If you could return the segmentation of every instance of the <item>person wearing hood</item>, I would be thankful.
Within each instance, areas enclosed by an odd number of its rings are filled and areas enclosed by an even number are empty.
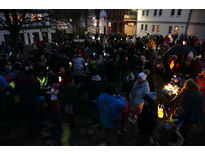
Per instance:
[[[96,126],[99,122],[99,117],[97,107],[97,100],[100,94],[102,93],[103,87],[102,83],[103,83],[101,78],[98,74],[97,70],[92,70],[92,74],[90,80],[88,84],[88,96],[90,101],[91,113],[92,120],[91,125]]]
[[[157,121],[157,112],[156,97],[156,93],[154,92],[148,92],[144,97],[144,106],[142,110],[142,113],[139,115],[138,122],[140,133],[140,144],[143,145],[148,145],[152,136],[152,132],[154,131]]]
[[[145,70],[145,71],[138,74],[138,79],[136,80],[132,89],[129,96],[130,102],[129,101],[130,107],[130,109],[132,113],[132,116],[135,117],[139,115],[139,113],[141,113],[143,108],[144,102],[144,97],[150,90],[148,81],[146,79],[150,72],[149,70]]]
[[[99,112],[100,117],[100,121],[105,131],[105,136],[106,144],[109,145],[117,145],[117,137],[118,127],[120,126],[120,122],[121,112],[122,111],[127,107],[126,101],[124,99],[120,94],[116,94],[115,84],[108,84],[105,90],[105,92],[100,95],[97,101]]]

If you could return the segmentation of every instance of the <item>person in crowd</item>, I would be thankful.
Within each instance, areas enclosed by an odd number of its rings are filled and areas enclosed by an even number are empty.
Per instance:
[[[116,93],[115,85],[111,84],[108,84],[106,88],[105,93],[102,93],[99,97],[97,101],[100,115],[100,121],[103,126],[105,130],[105,134],[106,144],[109,145],[117,145],[117,134],[118,130],[117,130],[120,125],[120,115],[121,111],[125,109],[127,106],[126,102],[123,97],[119,94]]]
[[[8,118],[8,114],[7,103],[7,95],[6,95],[8,87],[8,83],[2,75],[0,75],[0,122],[3,123],[7,123],[8,121],[7,122]]]
[[[140,133],[140,144],[143,145],[149,145],[150,143],[151,138],[157,122],[157,112],[156,97],[156,93],[154,92],[148,92],[144,97],[144,104],[141,115],[140,113],[139,115],[138,122]]]
[[[183,114],[184,122],[181,127],[181,131],[184,137],[186,137],[187,133],[187,132],[191,127],[193,125],[199,125],[203,123],[203,98],[199,90],[199,87],[197,83],[192,79],[187,79],[189,80],[186,80],[180,94],[178,96],[175,100],[175,103],[173,108],[183,108]]]
[[[78,56],[73,59],[73,76],[74,74],[76,84],[80,82],[81,82],[81,80],[84,75],[84,69],[85,61],[83,57],[80,55],[82,55],[81,52],[78,52],[77,55]]]
[[[91,118],[92,120],[90,124],[94,126],[98,126],[97,125],[99,122],[99,115],[97,105],[97,100],[99,96],[103,91],[103,82],[101,78],[98,74],[97,70],[93,70],[91,76],[91,78],[88,84],[88,95],[90,103],[91,111],[92,118]]]
[[[196,65],[194,60],[193,57],[193,52],[190,52],[187,57],[185,61],[184,60],[181,66],[181,71],[185,77],[186,79],[191,78],[195,79],[194,78],[194,70]]]
[[[24,72],[21,73],[23,74],[18,74],[16,75],[15,84],[15,89],[18,94],[20,98],[20,110],[23,114],[24,117],[22,118],[26,119],[30,133],[32,134],[30,135],[36,135],[40,133],[40,107],[38,101],[40,93],[40,85],[38,81],[35,78],[32,72],[32,69],[28,68],[25,68]]]
[[[144,96],[150,91],[149,84],[146,79],[149,74],[150,71],[149,70],[145,70],[145,71],[138,74],[138,78],[135,82],[129,96],[130,102],[129,101],[130,107],[130,109],[132,113],[131,114],[132,119],[135,119],[142,111],[144,103]]]
[[[201,73],[197,75],[199,76],[196,77],[196,82],[198,83],[199,87],[201,93],[204,93],[205,91],[205,70],[203,69]]]

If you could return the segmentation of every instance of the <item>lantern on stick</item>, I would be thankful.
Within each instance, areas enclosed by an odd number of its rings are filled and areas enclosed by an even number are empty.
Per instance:
[[[164,111],[162,105],[159,104],[158,107],[158,118],[162,119],[163,117],[164,119]]]
[[[173,59],[170,64],[170,69],[172,70],[175,64]]]

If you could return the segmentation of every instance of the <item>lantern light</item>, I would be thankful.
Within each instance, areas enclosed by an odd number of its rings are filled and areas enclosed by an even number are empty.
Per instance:
[[[58,78],[59,83],[63,82],[62,81],[62,77],[60,75]]]
[[[170,64],[170,69],[172,70],[175,64],[173,59]]]
[[[158,105],[158,118],[162,119],[164,116],[164,111],[162,107],[160,106],[162,105]]]
[[[71,69],[72,65],[72,62],[69,62],[69,66]]]

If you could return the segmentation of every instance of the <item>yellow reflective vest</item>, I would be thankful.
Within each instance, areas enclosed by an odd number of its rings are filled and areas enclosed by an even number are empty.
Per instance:
[[[48,76],[44,77],[42,79],[39,77],[37,77],[37,79],[40,83],[40,89],[42,90],[46,90],[50,89],[50,85],[48,83]]]
[[[14,89],[15,88],[15,84],[13,80],[9,85]]]

